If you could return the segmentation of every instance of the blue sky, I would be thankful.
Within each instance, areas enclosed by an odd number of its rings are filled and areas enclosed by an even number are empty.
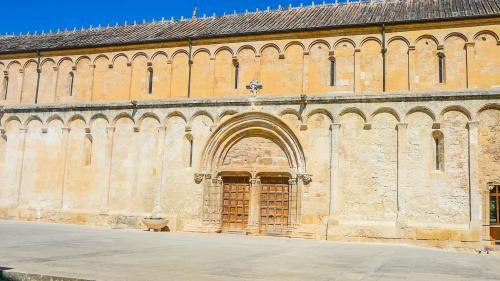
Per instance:
[[[22,33],[53,30],[68,28],[69,29],[101,25],[105,26],[109,24],[113,25],[117,22],[123,24],[126,20],[130,23],[134,21],[140,22],[144,19],[150,20],[154,18],[160,19],[164,16],[167,20],[173,16],[177,19],[182,16],[191,17],[194,5],[198,6],[198,15],[202,16],[205,12],[208,16],[215,12],[218,16],[225,12],[232,13],[234,9],[238,12],[243,12],[247,9],[254,12],[256,8],[265,9],[269,6],[274,9],[281,5],[287,7],[290,3],[294,6],[299,6],[301,2],[305,5],[310,5],[312,1],[290,0],[251,1],[247,0],[227,0],[223,1],[209,0],[179,0],[175,1],[159,0],[121,1],[91,0],[69,1],[41,0],[8,1],[4,0],[2,4],[3,13],[0,19],[0,34]],[[315,2],[322,4],[322,0]],[[327,0],[331,3],[336,0]]]

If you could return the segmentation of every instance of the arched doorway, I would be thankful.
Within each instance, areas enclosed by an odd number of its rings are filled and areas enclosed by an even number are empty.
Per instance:
[[[279,119],[269,114],[253,112],[238,115],[223,123],[216,129],[205,147],[201,164],[203,171],[195,175],[195,180],[203,185],[204,189],[203,212],[203,224],[209,231],[238,232],[258,234],[288,235],[300,221],[300,207],[301,189],[303,182],[310,180],[306,173],[305,158],[298,139],[290,128]]]

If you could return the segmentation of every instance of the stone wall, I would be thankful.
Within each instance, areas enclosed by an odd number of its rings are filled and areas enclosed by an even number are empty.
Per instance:
[[[297,98],[293,97],[247,99],[191,100],[147,102],[43,106],[7,106],[2,109],[0,148],[0,217],[101,225],[124,225],[138,227],[140,219],[156,212],[171,220],[170,229],[176,231],[201,231],[203,227],[204,184],[196,180],[199,173],[211,173],[212,178],[217,177],[217,171],[273,171],[277,168],[295,177],[311,176],[312,181],[300,182],[300,221],[291,236],[363,241],[400,241],[437,246],[479,248],[483,239],[489,239],[481,231],[483,221],[487,220],[487,182],[500,180],[498,137],[500,118],[500,92],[496,90],[398,95],[343,96],[330,95]],[[208,141],[237,119],[249,124],[249,129],[216,163],[223,163],[219,169],[207,171],[203,159],[208,152]],[[433,133],[442,132],[444,147],[442,170],[436,170]],[[277,126],[294,136],[298,142],[293,150],[290,143],[276,137]],[[299,167],[293,155],[298,151],[304,156],[305,164]],[[281,122],[266,125],[267,115]]]

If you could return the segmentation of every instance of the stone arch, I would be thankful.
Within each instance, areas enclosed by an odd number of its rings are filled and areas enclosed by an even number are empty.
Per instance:
[[[194,58],[197,54],[202,53],[207,53],[209,56],[210,57],[212,56],[210,50],[206,48],[200,48],[198,49],[197,49],[193,52],[192,57]]]
[[[7,70],[9,70],[15,65],[19,65],[17,66],[21,67],[21,65],[19,61],[15,60],[12,61],[7,64]]]
[[[212,122],[213,125],[215,122],[215,120],[212,115],[208,112],[204,110],[200,111],[198,111],[193,114],[190,118],[188,124],[188,126],[190,126],[192,125],[195,118],[199,116],[205,116],[209,118]]]
[[[290,42],[289,42],[284,46],[283,51],[286,52],[289,47],[293,46],[297,46],[301,47],[304,52],[306,48],[305,47],[303,43],[299,41],[292,41]]]
[[[163,51],[158,51],[154,53],[151,57],[151,61],[154,61],[156,57],[162,55],[166,57],[168,61],[168,57],[169,58],[167,53]]]
[[[174,60],[175,57],[180,54],[185,54],[187,57],[189,54],[186,50],[182,49],[179,49],[177,50],[172,53],[171,60]]]
[[[54,114],[47,118],[46,123],[45,121],[45,125],[47,125],[52,122],[56,120],[58,120],[63,124],[64,124],[64,120],[63,119],[60,115],[56,114]]]
[[[149,61],[149,57],[146,53],[142,52],[137,52],[139,53],[135,53],[132,57],[130,61],[132,62],[133,61],[138,57],[140,56],[144,56],[146,59],[147,60]]]
[[[484,111],[489,110],[496,110],[500,111],[500,104],[496,103],[490,103],[492,104],[487,104],[481,107],[477,112],[478,115]]]
[[[468,121],[472,121],[472,117],[470,111],[464,107],[459,105],[452,105],[454,106],[449,106],[444,108],[441,112],[440,115],[440,117],[441,121],[446,113],[452,111],[456,111],[461,113],[467,117]]]
[[[213,57],[216,57],[218,53],[223,51],[227,51],[232,55],[230,56],[234,56],[234,52],[231,48],[226,46],[222,46],[215,50]]]
[[[70,127],[71,123],[77,120],[81,120],[86,126],[87,122],[86,119],[80,114],[76,114],[69,117],[64,124],[66,125],[64,126]]]
[[[307,49],[310,53],[312,47],[317,44],[323,44],[327,46],[328,50],[331,50],[331,45],[328,41],[321,39],[317,39],[310,43]]]
[[[93,124],[97,119],[101,119],[105,120],[108,125],[110,123],[109,119],[105,114],[99,113],[94,115],[90,118],[89,125],[93,125]]]
[[[436,45],[436,46],[440,46],[441,45],[438,39],[432,35],[428,34],[425,34],[420,36],[414,41],[414,45],[415,45],[420,41],[424,39],[428,39],[433,41]]]
[[[270,114],[258,112],[252,112],[239,114],[219,125],[205,145],[200,164],[201,170],[206,174],[216,174],[221,166],[226,154],[232,146],[242,139],[253,136],[256,137],[263,137],[271,140],[281,148],[286,155],[289,165],[291,174],[306,174],[306,165],[305,158],[302,147],[298,139],[290,128],[280,119]]]
[[[427,107],[423,106],[418,106],[411,109],[406,113],[405,117],[405,121],[407,120],[409,115],[416,112],[421,112],[426,114],[434,121],[432,122],[436,122],[436,116],[432,110]]]
[[[349,113],[353,113],[359,115],[364,121],[366,124],[368,121],[368,119],[366,115],[361,109],[353,107],[343,109],[340,113],[339,116],[342,116]]]
[[[343,43],[347,43],[351,44],[353,48],[356,48],[357,45],[356,44],[354,41],[348,38],[342,38],[338,40],[334,43],[333,48],[334,50],[339,44]]]
[[[374,111],[370,116],[370,118],[372,118],[377,115],[381,113],[386,113],[390,114],[395,117],[395,118],[399,123],[401,120],[399,113],[398,113],[395,109],[387,107],[383,107]]]
[[[143,114],[142,115],[138,120],[137,125],[137,127],[141,128],[142,123],[146,118],[150,118],[155,120],[159,123],[157,124],[161,124],[161,120],[159,116],[156,114],[152,112],[147,112]]]
[[[43,67],[45,63],[47,63],[52,62],[55,66],[56,62],[55,63],[54,59],[50,58],[46,58],[42,60],[40,64],[40,68],[42,68]]]
[[[478,32],[473,36],[473,40],[475,40],[481,35],[486,34],[490,35],[496,39],[498,43],[500,41],[499,36],[494,32],[490,30],[483,30]]]
[[[112,58],[112,62],[110,62],[114,65],[115,64],[115,60],[119,58],[120,57],[124,57],[128,64],[129,62],[130,64],[130,61],[127,55],[123,53],[119,53],[117,54]]]
[[[224,110],[223,112],[218,115],[216,120],[216,124],[220,123],[225,117],[238,114],[238,111],[234,110]]]
[[[320,108],[316,108],[318,109],[311,110],[311,111],[307,113],[305,121],[306,125],[308,123],[310,118],[315,115],[318,114],[322,114],[326,116],[330,119],[331,123],[334,123],[334,118],[330,111],[329,111],[326,109]]]
[[[109,61],[109,57],[107,55],[101,54],[97,56],[93,59],[93,62],[94,66],[99,59],[103,59],[107,61],[108,63]]]
[[[262,55],[263,51],[267,48],[273,48],[277,50],[278,54],[282,54],[282,52],[278,45],[277,45],[273,43],[269,43],[264,45],[259,49],[259,55]]]
[[[113,120],[112,125],[115,126],[118,121],[119,120],[123,118],[127,118],[131,120],[133,124],[137,124],[136,123],[133,117],[128,113],[122,112],[123,113],[119,113]]]
[[[188,120],[184,114],[182,112],[178,111],[172,111],[174,112],[170,112],[165,119],[165,124],[166,124],[168,120],[174,117],[178,117],[182,119],[187,124],[188,124]]]
[[[256,53],[257,55],[257,51],[254,46],[250,45],[244,45],[240,47],[239,47],[236,53],[237,55],[241,53],[240,52],[246,49],[252,50],[255,56]]]
[[[443,41],[445,41],[451,37],[458,37],[462,38],[465,42],[468,42],[469,41],[466,35],[460,32],[452,32],[450,33],[445,36]]]
[[[5,127],[11,122],[15,121],[19,123],[20,124],[22,124],[22,122],[20,118],[16,115],[10,115],[5,118],[6,119],[1,119],[0,127],[4,128]]]
[[[64,57],[60,59],[59,60],[57,63],[58,68],[63,62],[68,61],[72,64],[73,64],[73,60],[69,57]]]
[[[410,44],[410,41],[406,38],[402,36],[395,36],[391,37],[391,38],[387,40],[387,45],[396,40],[399,40],[405,43],[409,48]]]
[[[362,48],[364,44],[370,41],[374,41],[378,43],[380,46],[381,47],[382,47],[382,43],[380,39],[376,37],[370,36],[371,37],[364,38],[360,43],[360,48]]]
[[[23,124],[23,128],[27,128],[30,122],[35,121],[37,121],[41,123],[42,124],[44,124],[42,120],[39,116],[33,115],[30,116],[25,120]]]
[[[85,60],[92,61],[90,57],[88,56],[82,56],[78,57],[75,61],[75,65],[77,66],[81,61],[87,59]]]
[[[303,120],[302,115],[296,110],[291,108],[287,108],[283,110],[279,113],[280,118],[281,117],[283,117],[285,115],[290,114],[296,116],[298,120],[302,122]]]

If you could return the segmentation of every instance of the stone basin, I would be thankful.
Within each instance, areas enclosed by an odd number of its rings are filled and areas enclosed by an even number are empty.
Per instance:
[[[146,227],[149,232],[151,230],[156,231],[160,231],[167,226],[167,225],[169,221],[168,219],[158,218],[144,218],[143,217],[142,222]]]

